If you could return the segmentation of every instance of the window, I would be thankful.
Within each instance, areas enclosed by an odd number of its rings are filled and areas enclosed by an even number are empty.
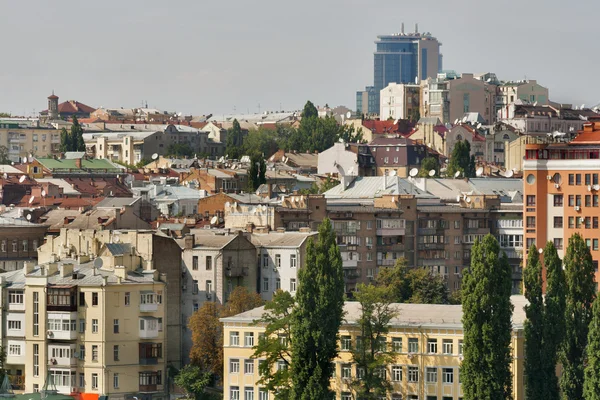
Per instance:
[[[119,361],[119,345],[114,345],[113,348],[113,355],[114,361]]]
[[[2,252],[6,252],[7,250],[7,240],[2,240],[1,245],[1,250]]]
[[[453,354],[453,341],[450,339],[444,339],[443,342],[443,350],[442,348],[443,354]]]
[[[212,269],[212,256],[206,256],[206,263],[205,267],[207,271],[213,270]]]
[[[33,293],[33,335],[35,336],[39,336],[39,291],[38,293],[37,291]]]
[[[239,373],[240,369],[240,366],[239,359],[231,359],[230,362],[230,373]]]
[[[269,278],[263,278],[263,282],[262,287],[263,292],[268,292],[269,290]]]
[[[80,292],[79,295],[79,305],[80,307],[84,307],[85,305],[85,292]]]
[[[574,200],[574,195],[569,195],[568,200],[568,205],[569,207],[573,207],[575,205]]]
[[[17,249],[18,243],[16,239],[12,241],[12,250],[13,252],[17,252],[18,251]]]
[[[113,322],[113,333],[118,334],[119,332],[119,319],[114,319]]]
[[[197,269],[198,271],[198,256],[193,256],[192,259],[192,270],[196,271]]]
[[[245,387],[244,392],[244,400],[254,400],[254,388],[252,387]]]
[[[85,349],[85,345],[80,345],[79,354],[79,359],[81,360],[85,360],[85,353],[86,353]]]
[[[277,268],[281,268],[281,256],[280,254],[276,254],[275,257],[275,267]]]
[[[20,330],[21,328],[21,321],[8,320],[8,329],[11,330]]]
[[[592,242],[593,243],[592,246],[592,250],[593,250],[597,251],[599,247],[599,240],[597,239],[593,239]]]
[[[79,386],[80,388],[84,388],[85,386],[85,377],[84,373],[79,373]]]
[[[118,373],[114,373],[113,378],[113,388],[118,389],[119,387],[119,375]]]
[[[19,291],[11,290],[10,289],[8,299],[9,297],[9,304],[24,304],[24,296],[23,291]]]
[[[585,195],[585,207],[591,207],[592,205],[591,195]]]
[[[98,293],[96,292],[92,292],[92,306],[97,306],[98,304]]]
[[[591,185],[591,174],[585,174],[585,185]]]
[[[442,371],[442,382],[446,384],[450,384],[454,382],[453,375],[453,369],[451,368],[443,368]]]
[[[276,290],[280,290],[281,288],[281,280],[280,278],[276,278]]]
[[[561,250],[563,247],[563,239],[561,238],[554,238],[553,242],[555,247],[557,250]]]
[[[254,374],[254,361],[253,359],[249,359],[244,361],[244,373],[247,374]]]
[[[124,298],[124,302],[125,306],[129,306],[130,304],[130,292],[125,292]]]
[[[10,355],[19,356],[21,355],[21,346],[17,344],[10,344],[9,346],[9,350],[8,354]]]
[[[573,229],[575,225],[574,221],[574,217],[569,217],[568,222],[568,227],[571,229]]]
[[[206,291],[207,295],[211,295],[213,291],[212,286],[212,282],[211,280],[207,280],[206,283]]]
[[[267,390],[265,389],[259,389],[259,400],[269,400],[269,394]]]
[[[528,249],[532,248],[530,247],[535,244],[535,238],[527,238],[526,241],[526,248]]]
[[[526,205],[528,206],[535,207],[536,203],[536,196],[534,195],[527,195],[526,198]]]
[[[432,367],[428,367],[427,369],[426,367],[426,382],[429,383],[437,383],[437,368]]]
[[[592,197],[593,203],[593,207],[598,207],[599,203],[598,198],[599,200],[599,196],[597,195],[593,195]]]
[[[291,254],[290,257],[290,267],[292,268],[296,268],[297,266],[297,259],[296,254]]]
[[[239,346],[239,332],[235,331],[237,332],[230,332],[230,346]]]
[[[400,366],[392,366],[392,380],[397,382],[402,381],[402,367]]]
[[[192,293],[193,295],[197,295],[199,291],[198,280],[193,280]]]
[[[526,219],[526,227],[529,228],[535,228],[536,223],[535,222],[535,217],[533,216],[528,216]]]
[[[563,228],[563,217],[554,217],[554,228]]]
[[[427,345],[428,353],[433,354],[437,353],[437,339],[428,339]]]
[[[296,290],[296,280],[295,278],[291,278],[290,281],[290,292],[295,292]]]
[[[599,224],[598,221],[599,221],[598,217],[594,217],[592,218],[593,224],[593,229],[597,229],[599,228]]]
[[[98,361],[98,345],[92,345],[92,361]]]
[[[409,338],[408,341],[408,352],[411,353],[417,353],[419,352],[418,345],[418,338]]]
[[[349,392],[342,392],[341,396],[341,400],[353,400],[352,394]]]
[[[92,333],[98,333],[98,319],[92,319]]]
[[[248,347],[253,347],[254,345],[254,333],[252,332],[246,332],[244,335],[245,342],[245,346]]]
[[[92,389],[97,390],[98,388],[98,375],[97,373],[93,373],[91,374],[92,380]]]
[[[459,340],[458,343],[458,354],[461,355],[463,354],[464,347],[463,342],[463,340]]]
[[[341,350],[346,351],[352,350],[351,349],[351,337],[349,336],[342,336],[340,340],[341,342]]]
[[[392,339],[392,348],[393,352],[399,353],[402,352],[403,348],[402,343],[402,338],[395,337],[393,338]]]
[[[233,387],[230,387],[230,400],[240,400],[239,393],[239,387],[235,386],[231,386]]]
[[[341,368],[342,376],[342,378],[346,379],[350,379],[351,377],[351,365],[349,364],[343,364]]]
[[[417,366],[408,366],[408,382],[415,383],[419,381],[419,377],[418,368]]]
[[[39,377],[39,344],[34,344],[33,347],[33,375],[37,377],[38,375]]]
[[[22,251],[27,252],[28,250],[28,240],[22,240]]]
[[[581,174],[577,174],[575,175],[576,181],[576,185],[581,185],[582,183]]]

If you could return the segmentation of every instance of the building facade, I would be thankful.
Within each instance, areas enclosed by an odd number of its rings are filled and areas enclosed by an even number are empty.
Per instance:
[[[44,243],[44,236],[48,228],[46,225],[32,223],[23,218],[13,218],[0,215],[0,269],[3,271],[9,271],[21,269],[26,261],[37,261],[37,253],[38,247]]]
[[[463,396],[460,373],[463,349],[462,305],[393,304],[399,315],[389,323],[389,331],[385,337],[385,346],[392,354],[393,360],[383,368],[391,386],[387,399],[398,400],[438,399],[449,400],[461,400]],[[229,400],[250,399],[268,399],[274,396],[258,384],[260,377],[258,365],[262,360],[253,358],[253,345],[264,332],[265,326],[253,323],[263,315],[264,307],[259,308],[231,317],[222,319],[224,326],[224,369],[223,374],[224,398]],[[344,306],[345,316],[339,332],[339,354],[334,361],[335,372],[330,381],[336,400],[351,400],[356,397],[349,383],[358,377],[360,372],[352,361],[351,349],[356,346],[361,334],[356,322],[360,316],[360,305],[356,302],[346,302]],[[511,367],[513,378],[513,400],[525,400],[523,376],[524,337],[523,326],[525,315],[523,308],[526,303],[524,296],[511,296],[514,306],[511,344],[512,356]]]
[[[420,100],[420,94],[421,90],[419,85],[411,84],[399,84],[392,81],[380,91],[380,111],[379,115],[381,120],[394,119],[392,120],[405,119],[418,120]]]

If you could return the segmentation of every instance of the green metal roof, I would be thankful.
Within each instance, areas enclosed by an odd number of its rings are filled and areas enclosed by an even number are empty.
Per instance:
[[[119,170],[120,167],[105,159],[81,159],[81,168],[77,167],[75,159],[65,159],[43,158],[36,158],[44,167],[50,170],[68,170],[66,169],[76,170],[80,169],[85,170]]]

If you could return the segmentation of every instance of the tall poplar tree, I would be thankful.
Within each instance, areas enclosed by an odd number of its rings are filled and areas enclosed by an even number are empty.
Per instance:
[[[326,218],[319,227],[317,240],[310,239],[307,245],[306,264],[298,271],[299,283],[296,295],[297,304],[292,314],[290,330],[292,338],[292,385],[290,399],[295,400],[333,399],[334,395],[330,388],[330,380],[333,370],[333,359],[337,356],[338,350],[337,346],[338,332],[343,316],[344,294],[344,285],[341,254],[336,243],[336,236],[330,220]]]
[[[511,351],[510,347],[512,326],[511,322],[513,307],[510,299],[512,286],[511,279],[512,271],[505,254],[499,257],[500,248],[496,239],[488,234],[481,241],[477,240],[472,248],[470,270],[465,274],[462,292],[463,307],[464,357],[461,368],[464,398],[468,400],[512,400]]]
[[[586,349],[587,355],[587,364],[584,373],[584,400],[600,400],[600,299],[596,298],[593,304],[592,311],[592,319],[589,326],[588,341],[588,345]]]
[[[591,253],[584,240],[579,234],[575,233],[569,240],[569,244],[564,258],[566,285],[567,283],[565,322],[566,329],[561,360],[563,368],[563,372],[560,378],[560,384],[564,399],[583,399],[585,351],[587,344],[588,331],[592,315],[592,305],[595,295],[594,271]]]
[[[80,124],[76,116],[73,116],[73,120],[71,128],[70,136],[71,144],[70,142],[71,147],[70,151],[74,151],[81,152],[86,150],[85,143],[83,137],[83,129]]]
[[[524,323],[525,347],[524,372],[525,372],[525,390],[526,398],[531,399],[544,399],[546,382],[544,374],[545,370],[543,353],[544,349],[543,337],[544,331],[544,305],[542,293],[542,269],[536,245],[532,245],[530,249],[526,267],[524,271],[524,278],[525,296],[529,303],[525,307],[526,319]]]
[[[543,398],[549,400],[560,400],[560,393],[556,371],[556,367],[565,333],[565,309],[566,305],[565,300],[566,289],[565,276],[562,266],[562,262],[553,243],[549,240],[544,250],[544,265],[546,272],[546,287],[545,304],[543,345],[543,360],[545,383],[545,392]]]

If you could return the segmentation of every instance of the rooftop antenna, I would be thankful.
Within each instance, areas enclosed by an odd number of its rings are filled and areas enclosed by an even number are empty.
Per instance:
[[[415,33],[418,33],[419,32],[418,27],[418,23],[416,23],[415,26]]]
[[[401,25],[401,33],[404,34],[405,30],[404,26],[404,22],[402,22]]]

